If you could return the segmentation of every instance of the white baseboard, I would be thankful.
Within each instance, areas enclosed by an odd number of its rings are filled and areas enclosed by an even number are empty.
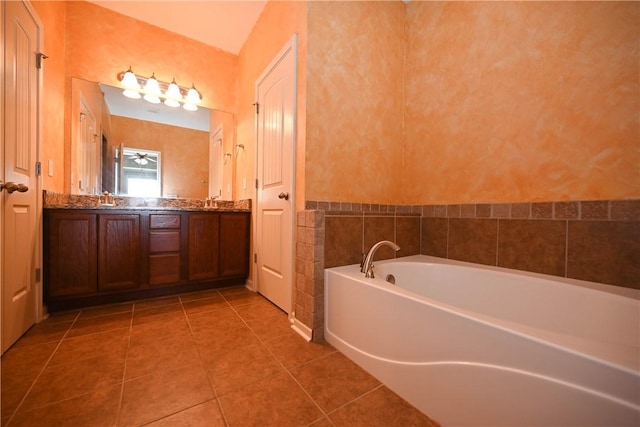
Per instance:
[[[312,329],[302,323],[298,320],[294,318],[293,318],[291,322],[292,322],[291,328],[308,342],[312,340],[312,333],[313,333]]]

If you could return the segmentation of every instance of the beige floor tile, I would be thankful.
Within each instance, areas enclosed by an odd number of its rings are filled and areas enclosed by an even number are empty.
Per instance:
[[[261,299],[249,304],[234,306],[234,308],[241,318],[246,321],[265,318],[276,315],[287,315],[275,305],[263,298]]]
[[[22,412],[85,394],[101,387],[122,383],[125,362],[123,355],[105,356],[99,355],[94,357],[61,365],[47,367],[38,378],[23,403],[18,409],[18,412]]]
[[[115,425],[121,393],[121,384],[105,387],[101,387],[87,394],[64,400],[57,403],[25,412],[20,412],[11,420],[10,427],[60,426],[69,427],[110,427]]]
[[[40,323],[33,326],[12,346],[15,347],[38,344],[42,343],[60,341],[68,331],[72,324],[72,321],[65,321],[61,322],[54,322]]]
[[[260,341],[256,335],[245,325],[237,327],[232,327],[221,329],[213,329],[197,330],[194,334],[194,339],[199,349],[201,358],[204,360],[210,361],[218,357],[219,354],[242,347],[258,344]]]
[[[147,427],[195,427],[200,426],[205,427],[225,427],[226,425],[217,400],[210,400],[210,401],[200,404],[167,417],[153,422],[147,425]]]
[[[180,299],[182,303],[203,299],[215,297],[221,297],[221,296],[218,290],[208,290],[196,292],[180,295]]]
[[[39,325],[43,325],[64,322],[70,322],[76,319],[80,313],[81,310],[72,310],[70,311],[58,312],[54,313],[50,313]]]
[[[178,335],[139,344],[135,345],[130,345],[127,355],[125,377],[128,380],[163,370],[172,369],[200,362],[197,350],[192,338],[190,335]]]
[[[232,391],[253,383],[262,379],[285,373],[285,371],[282,366],[270,353],[263,344],[259,343],[253,345],[231,348],[227,351],[219,354],[215,360],[209,362],[205,362],[204,366],[209,372],[211,381],[218,396],[222,396]]]
[[[207,333],[215,333],[228,328],[235,328],[246,327],[245,323],[236,313],[232,308],[224,308],[213,312],[209,312],[189,315],[188,317],[191,328],[195,336]]]
[[[222,308],[228,308],[229,306],[227,302],[218,294],[202,299],[193,300],[189,301],[183,301],[182,304],[187,315],[218,310]]]
[[[264,299],[259,293],[251,291],[243,287],[240,288],[233,288],[224,290],[220,290],[220,293],[230,305],[235,306],[244,305],[254,303],[260,301]]]
[[[299,335],[292,331],[291,333],[266,341],[266,344],[280,361],[288,368],[292,368],[309,362],[313,360],[337,351],[333,347],[326,343],[305,342]]]
[[[381,386],[372,392],[367,394],[343,407],[328,416],[337,427],[344,426],[351,427],[355,425],[364,425],[374,427],[398,427],[413,426],[436,427],[440,425],[420,412],[385,386]]]
[[[83,309],[80,314],[79,319],[83,319],[113,314],[124,313],[131,313],[133,309],[134,304],[131,302],[125,303],[100,306],[91,308]]]
[[[125,356],[128,344],[130,328],[123,328],[113,330],[88,334],[76,337],[68,338],[63,340],[48,365],[52,366],[66,364],[89,358],[95,358],[98,356],[108,356],[114,354]]]
[[[308,425],[324,416],[319,409],[288,374],[283,374],[275,377],[271,377],[227,394],[219,399],[224,414],[230,426],[279,426],[279,427]]]
[[[179,317],[177,318],[171,318],[167,320],[160,320],[134,325],[131,330],[130,344],[131,346],[154,342],[162,339],[179,336],[187,336],[192,334],[188,323],[186,317]]]
[[[330,421],[328,417],[324,417],[309,425],[309,427],[335,427],[334,424]],[[366,426],[361,426],[364,427]]]
[[[161,320],[161,321],[180,319],[185,317],[184,311],[180,303],[174,303],[176,304],[171,304],[142,309],[135,309],[133,315],[133,326]]]
[[[285,313],[277,313],[277,314],[256,319],[247,320],[246,322],[249,326],[260,339],[264,341],[270,340],[277,337],[288,334],[292,331],[290,322]]]
[[[165,370],[125,382],[121,413],[119,419],[119,426],[129,426],[140,425],[151,422],[212,399],[214,395],[205,371],[199,363],[171,370]]]
[[[8,350],[2,357],[0,364],[1,368],[0,381],[0,399],[1,403],[0,410],[3,416],[12,414],[31,386],[39,374],[44,368],[46,363],[56,348],[57,342],[26,346],[14,347]]]
[[[140,310],[148,308],[160,307],[161,306],[179,304],[180,302],[180,298],[175,296],[171,296],[169,297],[164,297],[145,300],[140,301],[136,301],[134,305],[134,310]]]
[[[330,412],[340,407],[379,386],[380,382],[338,351],[327,356],[315,360],[291,370],[292,374],[300,384],[325,412]]]
[[[67,337],[74,337],[89,334],[117,329],[130,327],[131,323],[131,312],[126,312],[122,313],[110,314],[96,317],[84,318],[80,317],[73,325],[69,331]]]

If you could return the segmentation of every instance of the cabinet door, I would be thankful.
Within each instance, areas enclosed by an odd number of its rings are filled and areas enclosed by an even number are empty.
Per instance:
[[[188,276],[189,280],[213,279],[219,277],[219,222],[220,218],[219,214],[209,213],[201,214],[189,213],[188,242]]]
[[[96,226],[96,214],[91,214],[66,212],[60,213],[52,212],[47,214],[46,248],[47,254],[47,293],[49,297],[71,296],[97,293],[97,249]]]
[[[140,283],[140,264],[141,260],[140,249],[140,215],[132,214],[99,214],[98,276],[98,287],[100,291],[112,290],[138,287]]]
[[[220,275],[225,277],[232,276],[248,276],[249,266],[249,215],[242,213],[223,213],[220,217]]]

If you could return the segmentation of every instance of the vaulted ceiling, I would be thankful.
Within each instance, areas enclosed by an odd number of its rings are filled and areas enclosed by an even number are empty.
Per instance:
[[[219,0],[200,0],[166,1],[162,0],[148,1],[126,1],[105,0],[91,2],[119,13],[165,29],[237,55],[240,51],[250,32],[265,6],[266,1],[242,0],[227,1]]]

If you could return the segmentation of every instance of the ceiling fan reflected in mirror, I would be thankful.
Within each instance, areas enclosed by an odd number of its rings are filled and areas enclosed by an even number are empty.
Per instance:
[[[140,165],[147,165],[150,161],[155,163],[158,161],[152,157],[151,158],[149,153],[136,153],[128,158],[134,160],[134,162]]]

